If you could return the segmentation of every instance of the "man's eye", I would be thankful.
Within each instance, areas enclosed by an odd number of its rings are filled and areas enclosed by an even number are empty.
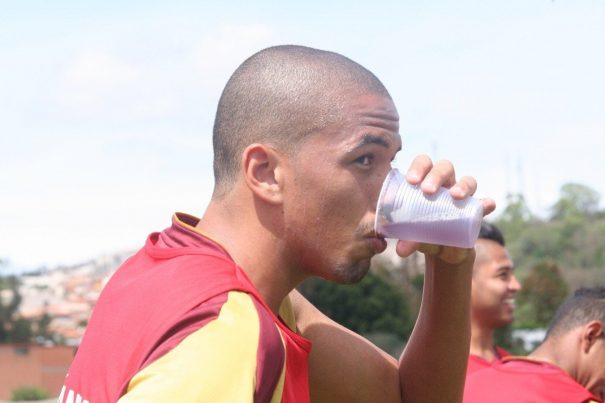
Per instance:
[[[363,155],[355,160],[355,162],[365,167],[369,167],[372,163],[374,158],[372,155]]]

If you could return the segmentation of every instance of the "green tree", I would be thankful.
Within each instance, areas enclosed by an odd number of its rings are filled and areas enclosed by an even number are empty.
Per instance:
[[[40,388],[32,386],[23,386],[16,389],[12,392],[11,401],[29,401],[44,400],[50,398],[50,396],[48,392]]]
[[[408,305],[401,291],[378,274],[370,272],[360,283],[352,285],[341,285],[314,278],[306,281],[299,288],[300,292],[321,311],[335,321],[360,334],[381,333],[387,333],[394,334],[402,340],[408,340],[413,324]]]
[[[600,195],[596,191],[587,186],[576,183],[567,183],[562,186],[560,192],[560,199],[552,206],[552,219],[563,219],[580,216],[593,216],[598,210]]]
[[[517,300],[519,304],[516,326],[520,328],[530,328],[547,327],[556,310],[568,294],[568,287],[565,281],[561,275],[557,264],[552,261],[546,260],[534,266],[527,277],[522,282],[522,289],[519,293]]]
[[[584,223],[581,229],[574,234],[572,241],[572,249],[568,252],[572,252],[574,256],[574,266],[584,268],[588,268],[593,267],[603,269],[605,268],[605,248],[602,246],[605,245],[605,219],[594,219]]]
[[[50,333],[48,328],[52,320],[51,316],[47,313],[44,313],[41,318],[37,320],[36,325],[36,330],[35,335],[41,337],[45,339],[50,339],[51,337],[51,333]]]
[[[494,339],[495,345],[499,346],[503,348],[509,352],[514,355],[526,355],[528,352],[524,347],[522,340],[513,337],[513,326],[509,324],[509,325],[501,327],[496,329],[494,333]]]
[[[8,334],[8,341],[14,343],[26,343],[31,341],[33,334],[31,324],[29,320],[22,318],[18,318],[13,320],[11,324],[11,328]]]
[[[524,196],[521,194],[507,194],[507,204],[500,216],[495,222],[495,224],[505,235],[506,233],[507,240],[519,239],[523,233],[531,224],[534,218],[527,206]]]
[[[20,305],[22,298],[19,292],[19,279],[15,276],[9,276],[7,277],[0,277],[0,291],[5,291],[4,296],[8,295],[8,298],[0,298],[0,343],[7,342],[26,342],[30,341],[32,334],[30,322],[17,316],[18,309]]]
[[[521,256],[519,262],[524,260],[533,265],[548,259],[558,261],[560,260],[565,250],[569,248],[571,244],[572,229],[564,223],[559,221],[546,222],[538,223],[526,229],[517,245],[520,247],[514,251]]]

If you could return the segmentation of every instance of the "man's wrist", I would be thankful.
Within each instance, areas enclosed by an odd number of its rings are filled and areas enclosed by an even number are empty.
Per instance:
[[[425,257],[427,268],[431,266],[444,270],[450,269],[453,270],[472,270],[475,257],[474,249],[464,249],[441,246],[438,252],[433,254],[425,253]]]

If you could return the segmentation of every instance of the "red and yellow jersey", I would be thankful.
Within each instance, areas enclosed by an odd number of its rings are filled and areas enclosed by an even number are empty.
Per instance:
[[[495,346],[497,357],[494,361],[488,361],[477,355],[471,354],[469,356],[467,367],[467,371],[466,375],[467,377],[477,371],[483,369],[487,368],[491,366],[496,362],[501,359],[505,357],[510,356],[510,353],[501,347]]]
[[[463,403],[501,403],[520,402],[585,403],[593,402],[598,403],[602,402],[560,368],[549,363],[525,357],[516,357],[510,356],[498,361],[488,368],[478,371],[466,378]]]
[[[100,296],[83,339],[66,378],[59,402],[139,402],[162,401],[238,402],[309,402],[309,396],[307,360],[311,343],[296,333],[293,312],[287,297],[282,304],[279,317],[274,315],[247,277],[220,245],[195,229],[197,219],[183,214],[174,214],[172,227],[150,235],[144,248],[124,263],[112,277]]]

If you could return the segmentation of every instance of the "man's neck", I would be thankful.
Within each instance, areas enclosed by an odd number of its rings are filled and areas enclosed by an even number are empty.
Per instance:
[[[295,275],[285,259],[283,251],[283,241],[272,231],[258,221],[255,214],[249,214],[235,206],[229,206],[229,200],[219,202],[211,201],[204,215],[196,227],[210,235],[222,245],[246,274],[272,311],[277,314],[284,298],[288,295],[290,291],[302,281],[304,277]]]
[[[475,321],[471,321],[471,333],[470,354],[480,357],[489,362],[493,361],[498,358],[494,343],[494,329],[477,325]]]
[[[560,347],[559,343],[553,343],[552,340],[546,340],[532,352],[528,356],[539,361],[547,362],[560,368],[567,372],[570,376],[575,377],[576,375],[574,370],[573,372],[574,365],[571,365],[571,358],[567,352],[571,343],[561,344],[561,345],[566,347]]]

